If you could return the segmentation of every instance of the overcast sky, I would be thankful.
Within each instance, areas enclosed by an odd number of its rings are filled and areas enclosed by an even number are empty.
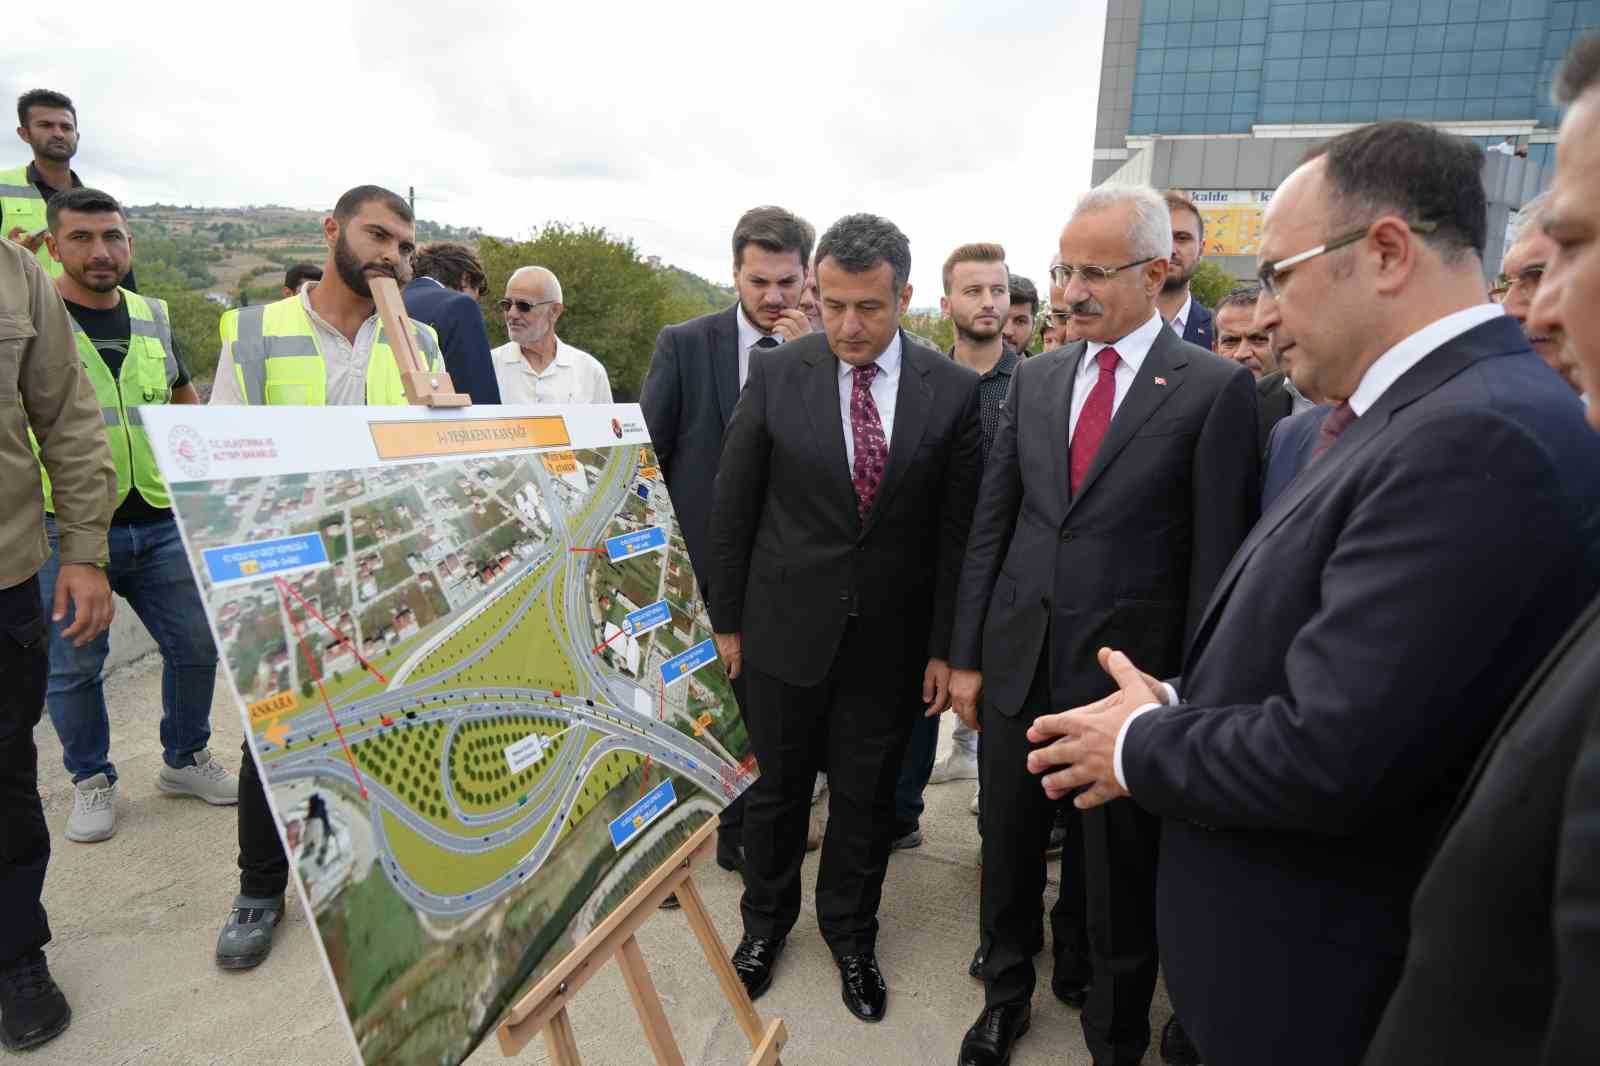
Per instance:
[[[338,3],[254,7],[245,23],[217,4],[153,3],[136,8],[92,0],[65,5],[17,4],[0,36],[0,84],[10,101],[25,88],[50,87],[74,97],[83,133],[75,170],[128,202],[228,206],[274,203],[326,210],[347,187],[370,181],[403,192],[414,184],[421,216],[515,238],[550,219],[602,225],[634,239],[640,251],[722,282],[730,277],[730,230],[744,208],[772,202],[796,211],[822,230],[842,213],[869,211],[891,217],[912,239],[916,306],[936,304],[941,260],[959,242],[998,239],[1015,270],[1041,283],[1061,225],[1090,176],[1104,3],[964,0],[941,7],[855,0],[769,5],[723,3]],[[0,165],[27,158],[18,142]]]

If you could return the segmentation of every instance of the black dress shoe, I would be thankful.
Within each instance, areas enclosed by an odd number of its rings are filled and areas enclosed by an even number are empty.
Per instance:
[[[716,854],[716,862],[719,867],[730,872],[739,872],[743,865],[743,850],[739,841],[730,835],[719,833]]]
[[[840,957],[837,962],[841,977],[842,998],[848,1009],[860,1020],[868,1022],[880,1022],[885,1014],[887,989],[874,956],[870,954],[858,954]]]
[[[743,936],[731,959],[732,964],[752,1000],[759,998],[771,985],[775,963],[784,946],[785,940],[747,935]]]
[[[1198,1050],[1182,1027],[1177,1018],[1173,1015],[1168,1021],[1163,1030],[1160,1043],[1160,1052],[1163,1062],[1169,1066],[1202,1066],[1202,1060]]]
[[[1065,1004],[1076,1009],[1082,1009],[1087,1001],[1089,989],[1087,985],[1059,979],[1052,977],[1051,986],[1052,991],[1056,998]]]
[[[987,1007],[967,1032],[962,1041],[958,1060],[959,1066],[1008,1066],[1014,1043],[1028,1031],[1031,1021],[1031,1005],[1025,1002],[1018,1004],[1000,1005]]]
[[[986,960],[986,956],[981,944],[975,950],[968,968],[968,973],[971,978],[981,980],[982,978],[982,968]]]

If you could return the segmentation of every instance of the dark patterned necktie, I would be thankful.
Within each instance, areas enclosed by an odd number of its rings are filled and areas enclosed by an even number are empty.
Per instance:
[[[1106,347],[1095,356],[1099,367],[1098,379],[1086,399],[1069,445],[1069,475],[1071,494],[1076,495],[1109,428],[1113,413],[1115,394],[1115,369],[1120,357],[1114,348]]]
[[[1310,461],[1315,462],[1358,417],[1347,400],[1336,406],[1321,423],[1316,444]]]
[[[776,338],[771,336],[763,336],[755,342],[751,349],[767,350],[779,346],[781,342]]]
[[[852,367],[853,385],[850,403],[851,429],[854,455],[852,481],[858,501],[858,515],[864,526],[882,480],[888,456],[888,447],[877,408],[870,391],[871,384],[880,370],[876,364]]]

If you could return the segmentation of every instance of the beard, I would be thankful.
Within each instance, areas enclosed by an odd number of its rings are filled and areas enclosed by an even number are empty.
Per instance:
[[[1169,272],[1163,283],[1163,292],[1169,294],[1182,290],[1188,286],[1198,265],[1198,258],[1194,263],[1190,264],[1187,269],[1179,273]]]
[[[76,142],[59,143],[51,144],[49,138],[42,142],[33,141],[30,137],[30,145],[38,156],[60,163],[67,163],[74,157],[76,150]]]
[[[547,318],[541,316],[541,320],[516,327],[508,327],[508,337],[521,346],[531,346],[543,340],[551,330],[551,325]]]
[[[1005,324],[1003,320],[997,320],[993,326],[976,326],[972,320],[964,322],[957,318],[952,318],[956,334],[961,339],[976,342],[987,342],[1000,334]]]
[[[75,272],[69,272],[75,281],[91,291],[101,294],[108,293],[117,289],[125,272],[121,272],[113,281],[92,281],[86,275]],[[115,264],[92,264],[93,268],[97,270],[105,269],[116,273]]]
[[[368,272],[395,278],[398,284],[402,281],[396,271],[381,261],[361,262],[346,240],[345,233],[341,231],[336,241],[334,252],[335,267],[342,281],[355,294],[365,299],[372,299],[372,294]]]

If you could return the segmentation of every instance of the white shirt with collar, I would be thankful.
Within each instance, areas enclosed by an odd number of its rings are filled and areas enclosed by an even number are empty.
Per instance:
[[[751,352],[763,338],[772,337],[782,343],[784,339],[762,331],[752,323],[746,315],[741,302],[736,305],[736,318],[739,348],[738,353],[738,384],[741,391],[748,379],[749,365]]]
[[[1158,311],[1152,313],[1150,319],[1142,325],[1113,344],[1088,341],[1075,374],[1070,408],[1069,439],[1074,432],[1082,410],[1099,377],[1098,353],[1108,347],[1115,348],[1119,358],[1114,374],[1115,388],[1112,412],[1113,416],[1129,392],[1141,366],[1165,325]]]
[[[877,410],[886,443],[892,444],[893,428],[902,362],[902,346],[901,335],[897,329],[892,340],[875,361],[880,371],[873,378],[869,390]],[[847,460],[847,472],[853,471],[855,454],[850,407],[854,384],[853,366],[841,360],[837,360],[839,397]]]
[[[1358,418],[1366,413],[1396,381],[1434,351],[1472,329],[1503,314],[1503,308],[1498,305],[1485,303],[1454,312],[1413,333],[1389,349],[1369,366],[1348,401]],[[1124,789],[1128,788],[1123,768],[1123,749],[1128,730],[1137,717],[1163,705],[1159,703],[1148,703],[1134,710],[1120,727],[1115,743],[1113,769],[1117,781]],[[1178,694],[1170,684],[1163,683],[1167,702],[1174,706],[1180,702]]]
[[[1181,339],[1185,334],[1186,325],[1192,312],[1193,304],[1192,293],[1187,295],[1183,305],[1171,321],[1171,326]]]
[[[502,404],[564,404],[613,403],[612,393],[605,367],[590,354],[557,338],[556,355],[543,371],[535,371],[523,354],[519,344],[513,340],[491,351]]]

